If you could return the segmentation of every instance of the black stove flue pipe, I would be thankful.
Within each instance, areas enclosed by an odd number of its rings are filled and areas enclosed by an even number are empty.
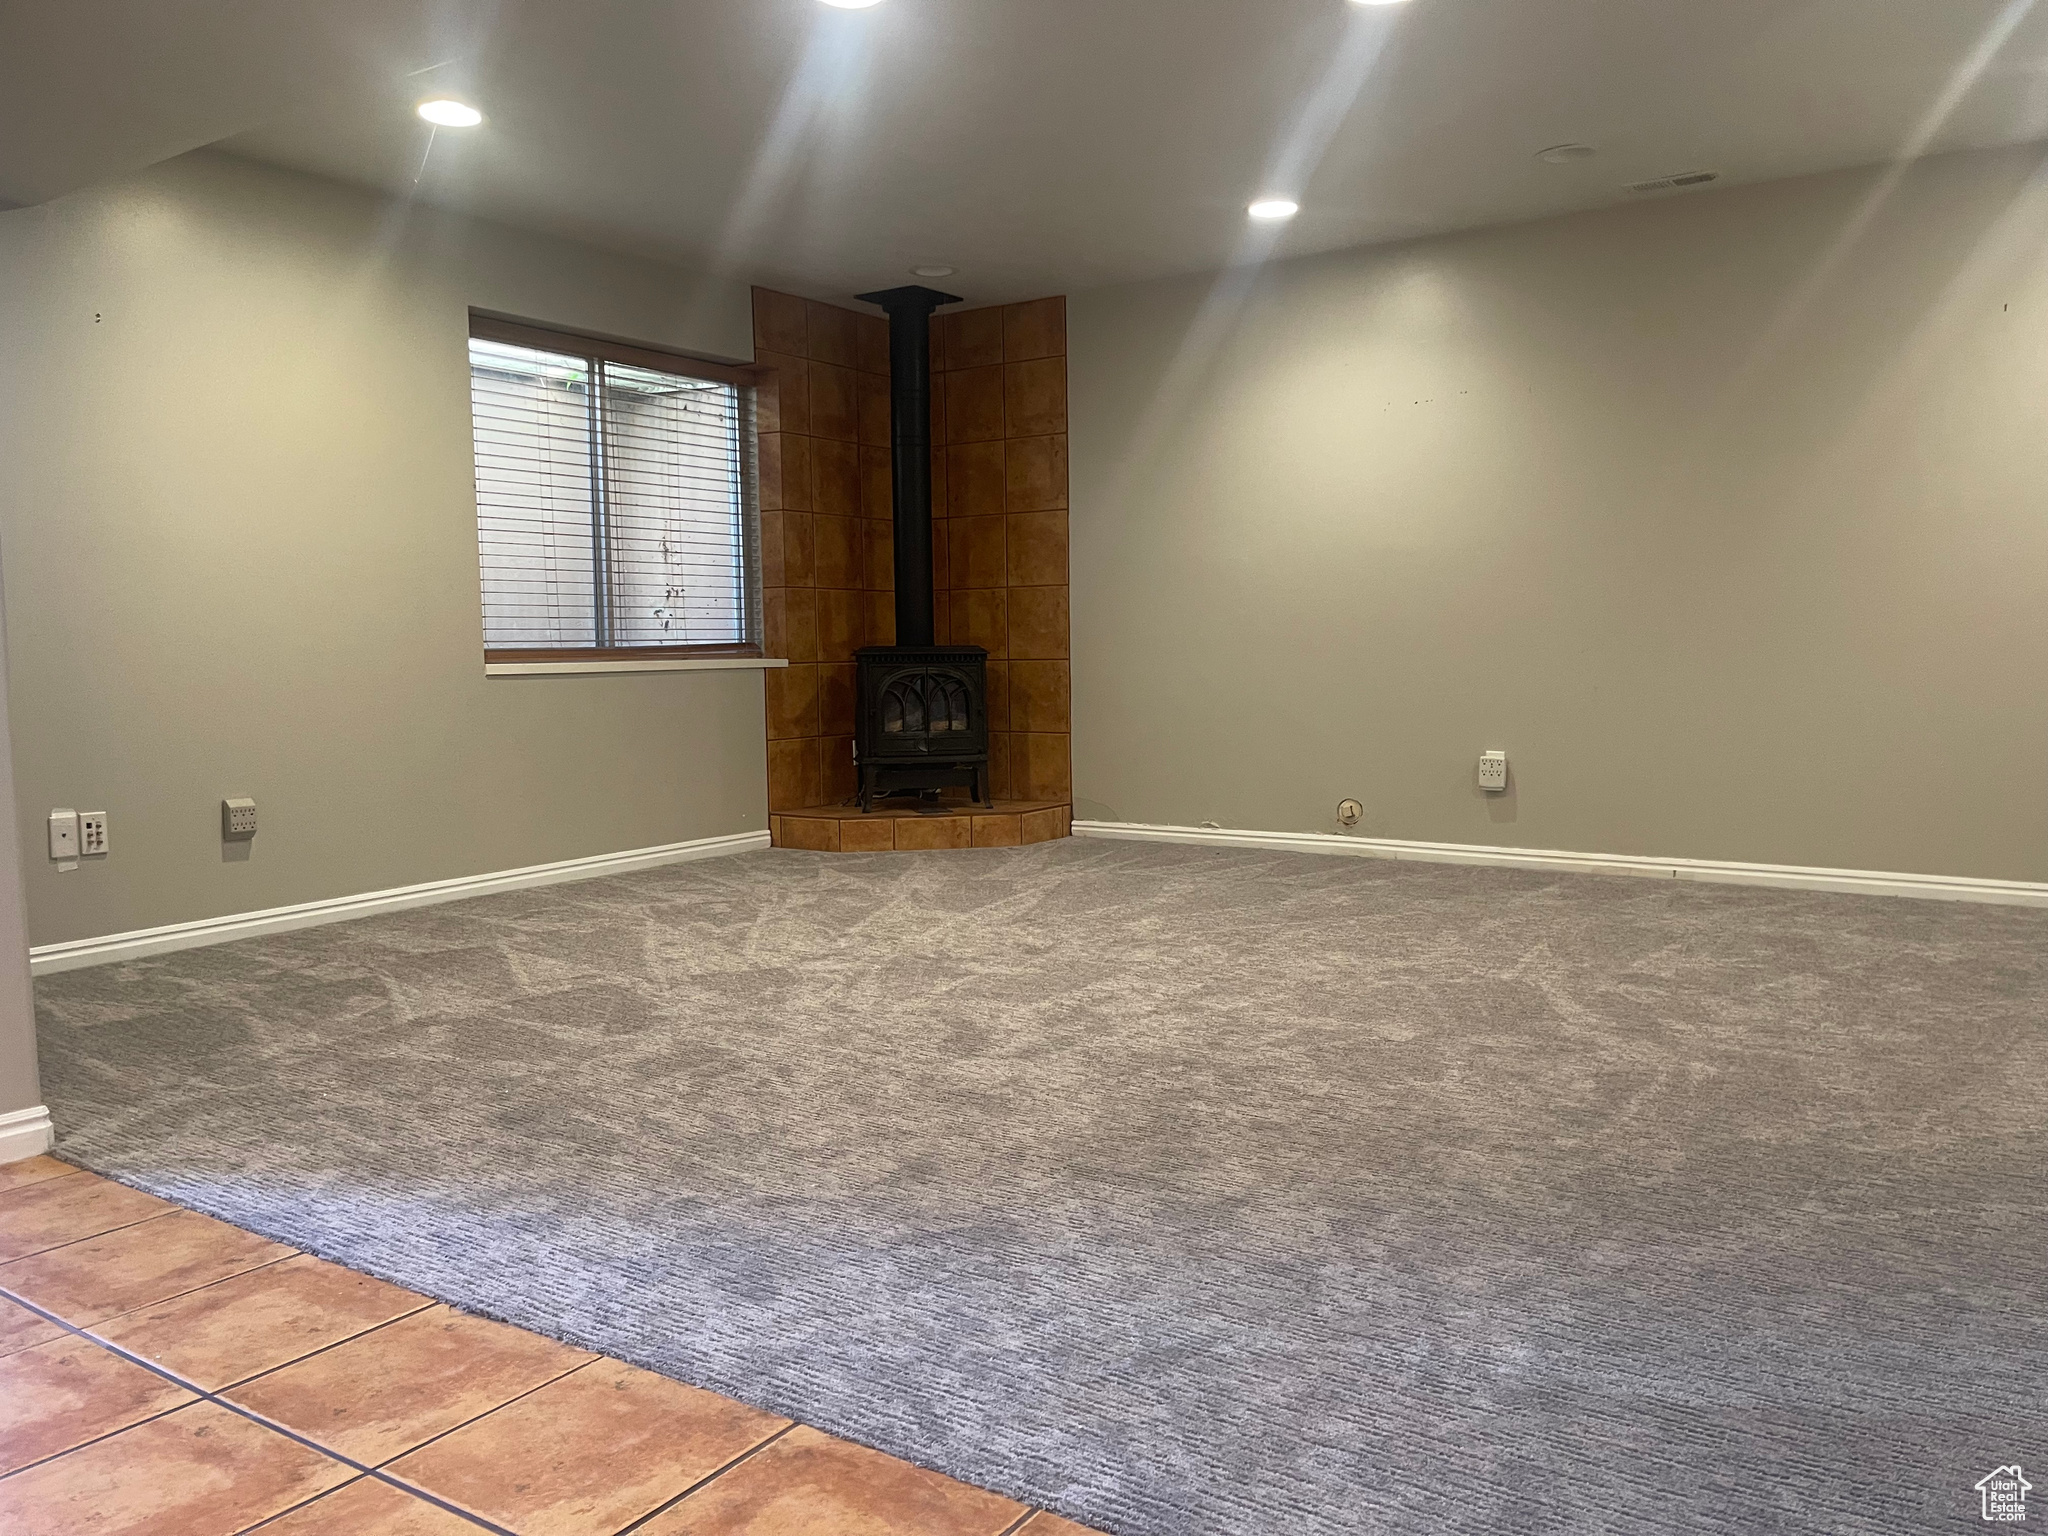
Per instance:
[[[890,332],[894,574],[896,614],[895,645],[928,647],[934,644],[933,562],[931,510],[931,394],[929,355],[929,318],[935,308],[963,300],[923,286],[911,285],[857,296],[862,301],[880,306],[889,316]]]

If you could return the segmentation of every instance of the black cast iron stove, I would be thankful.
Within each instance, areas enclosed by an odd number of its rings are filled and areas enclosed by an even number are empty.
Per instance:
[[[922,286],[908,286],[859,296],[887,311],[890,323],[894,565],[897,644],[859,649],[856,743],[861,807],[868,810],[876,797],[911,792],[930,794],[949,786],[966,785],[976,801],[986,803],[989,736],[986,708],[986,651],[978,646],[935,645],[930,478],[931,467],[929,318],[934,308],[961,300]]]

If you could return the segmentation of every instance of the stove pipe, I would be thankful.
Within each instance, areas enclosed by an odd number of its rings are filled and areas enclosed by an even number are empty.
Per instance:
[[[893,531],[897,647],[931,646],[934,641],[933,565],[931,514],[931,415],[928,319],[935,308],[962,300],[923,286],[911,285],[857,296],[886,310],[890,323]]]

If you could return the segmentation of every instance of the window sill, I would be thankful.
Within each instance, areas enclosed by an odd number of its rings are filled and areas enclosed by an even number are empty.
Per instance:
[[[756,670],[786,668],[790,663],[784,658],[726,656],[722,657],[675,657],[638,660],[609,658],[586,661],[544,661],[485,663],[486,677],[541,676],[594,674],[724,670]]]

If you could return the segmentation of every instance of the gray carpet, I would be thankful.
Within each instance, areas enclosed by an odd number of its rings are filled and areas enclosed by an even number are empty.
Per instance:
[[[1981,1531],[1971,1485],[2002,1462],[2047,1470],[2048,1316],[2048,912],[1286,855],[1072,842],[931,856],[762,853],[422,910],[57,976],[38,983],[47,1089],[65,1157],[412,1287],[716,1389],[1128,1536],[1395,1531]]]

